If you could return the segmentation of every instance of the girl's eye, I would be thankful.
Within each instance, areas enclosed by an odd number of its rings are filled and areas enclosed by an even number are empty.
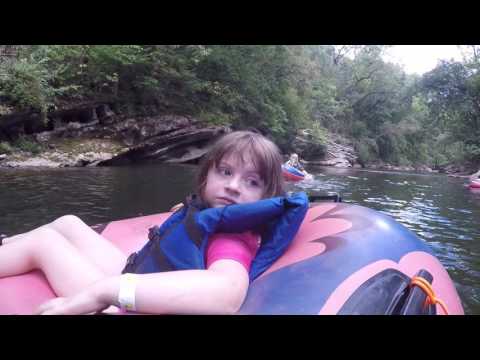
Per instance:
[[[230,169],[223,167],[219,167],[218,169],[219,173],[226,176],[230,176],[232,173]]]
[[[254,179],[247,179],[247,183],[249,186],[258,187],[260,184],[258,180]]]

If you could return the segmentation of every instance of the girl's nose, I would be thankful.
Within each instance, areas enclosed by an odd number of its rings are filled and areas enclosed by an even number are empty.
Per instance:
[[[234,176],[230,178],[226,185],[226,188],[231,191],[236,192],[238,193],[240,189],[240,185],[241,179],[237,177]]]

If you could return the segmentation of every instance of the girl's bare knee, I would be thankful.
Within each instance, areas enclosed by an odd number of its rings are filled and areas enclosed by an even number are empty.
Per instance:
[[[59,227],[64,228],[70,228],[80,224],[84,224],[82,220],[78,217],[74,215],[64,215],[57,219],[51,223],[52,227],[57,228]]]
[[[45,227],[46,228],[41,228],[36,232],[34,237],[32,240],[39,243],[39,246],[45,245],[48,246],[52,246],[52,243],[56,243],[61,242],[66,240],[61,234],[54,229],[53,228]]]
[[[59,233],[54,229],[47,227],[40,228],[33,234],[29,244],[30,256],[31,258],[38,267],[46,253],[51,251],[52,247],[57,247],[61,244],[68,241]]]

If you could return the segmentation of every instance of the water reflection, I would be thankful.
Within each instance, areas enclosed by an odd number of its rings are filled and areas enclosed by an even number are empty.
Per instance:
[[[68,213],[75,214],[91,224],[166,211],[170,207],[183,199],[192,189],[196,168],[193,166],[132,166],[134,167],[61,169],[24,169],[20,170],[10,169],[0,171],[0,232],[13,233],[25,231]]]

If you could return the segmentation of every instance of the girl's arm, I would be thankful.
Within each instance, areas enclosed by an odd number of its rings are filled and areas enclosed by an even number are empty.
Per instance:
[[[238,311],[246,296],[249,284],[249,277],[246,268],[235,260],[223,259],[214,262],[207,270],[187,270],[137,275],[135,297],[136,311],[140,313],[171,314],[232,314]],[[105,309],[111,305],[118,305],[118,296],[120,284],[120,276],[113,276],[101,280],[77,295],[67,298],[58,298],[42,305],[37,313],[46,314],[75,314],[90,313]]]

